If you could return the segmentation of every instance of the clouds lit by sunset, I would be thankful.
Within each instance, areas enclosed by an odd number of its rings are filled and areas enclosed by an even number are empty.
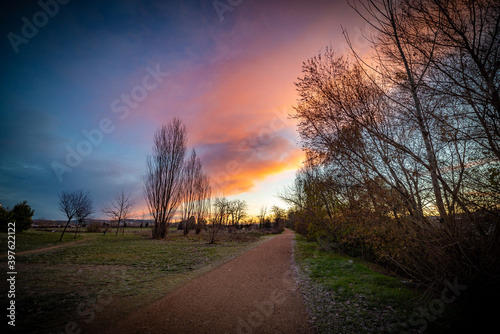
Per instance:
[[[35,218],[61,219],[57,209],[57,195],[63,190],[83,189],[90,192],[98,206],[112,199],[115,193],[123,189],[132,193],[140,209],[144,208],[143,181],[146,157],[151,151],[154,132],[175,117],[180,118],[188,128],[188,146],[195,149],[200,157],[205,171],[211,176],[218,193],[247,200],[254,215],[261,205],[281,204],[275,196],[279,188],[289,183],[303,159],[294,120],[289,117],[297,98],[294,83],[301,74],[301,63],[328,46],[346,48],[341,27],[351,29],[355,43],[362,23],[344,1],[272,1],[244,0],[224,11],[214,8],[214,1],[73,1],[59,3],[57,12],[38,28],[35,35],[13,46],[10,38],[3,38],[2,51],[0,146],[0,204],[10,206],[27,199],[35,211]],[[20,1],[2,13],[2,36],[14,33],[23,38],[23,16],[32,23],[34,15],[43,9],[34,1]]]

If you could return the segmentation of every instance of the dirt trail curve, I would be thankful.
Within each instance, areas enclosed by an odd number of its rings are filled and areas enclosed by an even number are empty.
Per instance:
[[[306,311],[296,284],[293,267],[292,248],[293,233],[287,229],[284,233],[221,266],[213,271],[188,283],[154,303],[122,320],[108,330],[108,333],[197,333],[215,333],[219,334],[230,333],[312,333],[307,321]]]

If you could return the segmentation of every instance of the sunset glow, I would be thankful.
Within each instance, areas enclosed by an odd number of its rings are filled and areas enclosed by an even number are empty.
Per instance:
[[[217,194],[242,198],[248,201],[251,213],[256,216],[259,206],[276,204],[284,206],[276,197],[279,188],[291,182],[295,170],[301,166],[303,154],[298,144],[295,121],[289,117],[297,100],[294,83],[301,72],[302,63],[329,45],[345,50],[341,26],[352,29],[356,43],[364,26],[344,1],[285,2],[273,1],[243,1],[231,11],[218,13],[211,1],[197,2],[134,1],[118,2],[73,2],[58,6],[58,10],[26,43],[4,38],[2,50],[1,130],[0,203],[5,207],[26,199],[35,211],[35,218],[62,219],[57,207],[57,196],[62,190],[83,189],[91,193],[97,208],[112,199],[115,193],[124,190],[131,193],[136,201],[138,214],[146,209],[143,194],[144,159],[151,151],[154,131],[177,116],[188,128],[188,146],[195,149],[201,158],[204,170],[211,176]],[[3,36],[23,36],[23,16],[30,20],[41,9],[36,3],[27,2],[12,7],[2,21]]]

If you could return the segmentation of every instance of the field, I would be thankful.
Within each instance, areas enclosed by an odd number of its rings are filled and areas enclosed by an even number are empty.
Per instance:
[[[205,235],[190,235],[186,237],[174,230],[163,240],[150,240],[150,230],[130,229],[122,235],[115,236],[114,232],[104,235],[83,233],[75,239],[71,233],[66,233],[62,243],[65,247],[22,255],[18,252],[61,245],[58,241],[61,233],[56,233],[31,230],[16,234],[16,273],[16,327],[18,331],[25,331],[45,333],[50,332],[63,332],[65,328],[74,331],[81,329],[87,332],[110,325],[130,312],[159,298],[188,280],[199,276],[264,241],[268,238],[256,232],[223,234],[220,242],[214,245],[207,244]],[[7,285],[2,283],[1,299],[2,305],[6,305]],[[2,245],[6,245],[6,234],[2,233],[0,237]],[[0,260],[5,264],[8,259],[4,256]],[[6,249],[2,249],[2,254],[6,254]]]

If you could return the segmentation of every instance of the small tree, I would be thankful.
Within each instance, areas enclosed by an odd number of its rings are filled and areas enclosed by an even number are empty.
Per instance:
[[[112,201],[110,205],[105,205],[101,210],[104,214],[112,219],[117,221],[117,226],[116,235],[118,235],[120,224],[121,222],[125,222],[132,210],[135,203],[130,197],[130,194],[125,194],[123,190],[117,194],[114,201]]]
[[[239,223],[247,214],[248,205],[245,200],[241,200],[235,199],[237,200],[230,201],[228,207],[228,214],[230,215],[231,219],[231,225],[235,226],[239,224]]]
[[[215,198],[213,206],[213,217],[211,220],[211,225],[209,231],[209,243],[214,244],[220,231],[228,218],[228,211],[229,203],[226,198]]]
[[[89,195],[87,193],[85,196],[82,190],[70,192],[68,191],[64,191],[59,194],[59,210],[65,214],[68,220],[61,234],[59,241],[62,241],[63,236],[71,220],[75,217],[77,213],[80,209],[81,205],[84,201],[83,198]]]
[[[282,221],[286,216],[286,211],[283,209],[275,205],[271,208],[271,212],[273,213],[275,222],[278,223]]]
[[[286,216],[286,210],[279,207],[275,205],[271,209],[272,214],[273,212],[274,218],[274,226],[275,232],[279,232],[283,231],[283,224],[285,220]]]
[[[78,206],[78,209],[75,215],[77,219],[77,228],[75,232],[74,238],[76,238],[79,228],[82,224],[84,220],[88,218],[93,212],[93,208],[92,199],[88,193],[87,193],[80,198],[80,202]]]

